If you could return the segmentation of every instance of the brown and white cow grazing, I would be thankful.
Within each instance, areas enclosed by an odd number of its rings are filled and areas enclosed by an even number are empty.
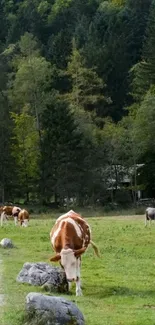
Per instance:
[[[21,208],[14,206],[5,206],[2,208],[1,219],[1,226],[3,225],[3,221],[4,221],[8,220],[8,216],[13,216],[14,218],[15,225],[17,225],[17,223],[18,215],[21,210]]]
[[[76,281],[76,295],[78,296],[82,295],[82,292],[80,282],[80,272],[81,256],[86,250],[89,244],[91,244],[97,256],[98,254],[98,250],[95,244],[90,239],[91,235],[91,231],[89,226],[86,221],[82,217],[82,216],[76,213],[72,210],[61,216],[57,219],[55,224],[50,233],[50,237],[52,245],[56,253],[56,255],[49,260],[52,261],[60,261],[61,266],[65,269],[66,277],[70,285],[72,281]]]
[[[29,214],[27,210],[23,209],[19,212],[18,217],[18,221],[19,221],[21,226],[26,227],[28,226],[29,218]]]

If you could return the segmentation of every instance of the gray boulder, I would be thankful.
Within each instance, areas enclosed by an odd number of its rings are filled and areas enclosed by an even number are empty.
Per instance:
[[[0,245],[4,248],[13,248],[14,246],[11,239],[5,238],[1,240]]]
[[[29,324],[38,325],[38,323],[42,325],[84,325],[85,323],[83,315],[76,305],[72,302],[60,297],[48,296],[39,293],[35,293],[31,292],[26,297],[26,309],[28,313],[29,319]]]
[[[30,263],[28,262],[24,264],[22,269],[19,273],[16,279],[17,281],[18,282],[23,283],[27,283],[36,286],[41,286],[47,291],[54,291],[67,293],[68,291],[68,281],[67,283],[65,272],[59,267],[55,267],[43,262],[34,263]]]

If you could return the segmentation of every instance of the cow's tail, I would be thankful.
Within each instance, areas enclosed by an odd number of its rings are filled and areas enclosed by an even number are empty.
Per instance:
[[[94,250],[96,255],[99,257],[100,256],[98,248],[95,243],[91,240],[90,239],[90,244],[91,244]]]

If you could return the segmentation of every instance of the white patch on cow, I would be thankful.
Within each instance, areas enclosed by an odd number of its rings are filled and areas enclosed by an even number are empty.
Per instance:
[[[21,208],[17,207],[13,207],[12,211],[12,215],[16,214],[18,211],[21,211]]]
[[[59,226],[58,227],[53,234],[51,240],[53,247],[54,247],[55,240],[59,233],[61,229],[62,225],[62,224],[64,220],[61,220]]]
[[[7,222],[7,216],[4,211],[3,213],[2,211],[1,216],[1,226],[3,226],[3,222]]]
[[[82,296],[81,284],[80,277],[80,272],[81,260],[78,258],[76,262],[76,272],[77,276],[76,283],[76,296]]]
[[[56,220],[56,224],[62,219],[66,217],[66,218],[71,215],[76,214],[73,210],[70,210],[70,211],[62,215]]]
[[[51,240],[53,247],[54,247],[55,240],[59,233],[61,229],[63,221],[64,222],[68,222],[73,225],[74,228],[76,232],[78,237],[81,238],[82,238],[82,232],[79,226],[73,219],[69,217],[64,220],[63,217],[65,216],[61,216],[59,219],[60,223],[58,227],[53,234]],[[71,211],[72,213],[72,210]],[[56,223],[57,225],[57,222]]]
[[[69,287],[69,291],[71,288],[72,281],[76,281],[76,296],[81,296],[82,294],[80,276],[80,270],[81,262],[80,258],[76,258],[72,249],[62,249],[61,254],[61,263],[65,271],[66,277],[68,281]]]
[[[76,281],[77,276],[76,265],[77,258],[76,258],[72,249],[62,249],[60,254],[61,256],[61,263],[64,268],[66,275],[67,280],[71,282],[72,281]]]
[[[81,261],[79,257],[76,262],[76,273],[78,274],[76,274],[79,279],[80,277],[80,271]]]
[[[72,286],[72,282],[68,282],[68,290],[70,291]]]
[[[80,278],[77,282],[76,280],[76,296],[82,296],[83,295],[82,292]]]
[[[15,227],[17,225],[18,221],[18,217],[15,216],[14,219]]]
[[[89,239],[88,235],[85,235],[84,242],[83,243],[83,247],[85,247],[88,241],[88,237]]]
[[[22,224],[23,227],[28,227],[28,219],[24,219],[23,223]]]
[[[67,222],[71,223],[73,225],[77,235],[79,238],[82,238],[82,232],[78,223],[76,223],[76,221],[71,218],[67,218],[66,221]]]

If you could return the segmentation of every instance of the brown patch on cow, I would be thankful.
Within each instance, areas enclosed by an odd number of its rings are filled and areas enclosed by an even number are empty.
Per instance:
[[[77,257],[81,256],[82,253],[83,255],[84,251],[85,253],[86,247],[83,247],[79,249],[74,251],[74,255]]]
[[[88,247],[90,240],[90,230],[88,225],[84,219],[79,215],[78,214],[73,212],[72,214],[70,213],[65,215],[64,217],[57,221],[51,231],[50,235],[51,241],[54,234],[57,230],[59,227],[61,222],[61,229],[56,238],[55,237],[54,247],[53,247],[56,252],[56,253],[60,253],[62,249],[65,249],[70,248],[74,250],[76,250],[81,249],[84,245],[85,249]],[[67,222],[67,218],[71,218],[76,223],[79,228],[81,232],[81,238],[79,237],[73,224]]]
[[[18,220],[22,226],[22,223],[23,225],[24,220],[28,220],[29,222],[29,214],[27,210],[24,209],[20,211],[18,215]]]
[[[12,215],[13,206],[4,206],[3,208],[3,212],[6,212],[4,213],[10,216]]]
[[[0,216],[2,214],[3,210],[3,206],[0,206]]]
[[[60,254],[58,254],[50,258],[50,262],[51,261],[55,262],[60,260],[61,258]]]

